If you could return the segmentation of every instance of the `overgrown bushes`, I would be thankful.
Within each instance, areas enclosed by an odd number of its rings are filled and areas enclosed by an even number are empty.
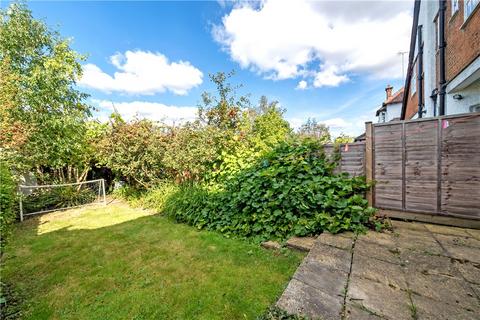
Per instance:
[[[264,239],[275,238],[282,239],[293,235],[302,236],[327,231],[335,233],[347,230],[356,230],[363,227],[373,212],[367,208],[369,203],[362,197],[367,188],[364,178],[350,178],[344,174],[334,175],[333,170],[336,165],[325,156],[322,145],[317,140],[302,140],[304,141],[283,142],[275,149],[263,157],[254,165],[226,182],[224,191],[219,198],[219,208],[221,212],[219,224],[223,232]]]
[[[7,238],[10,233],[11,226],[15,219],[16,215],[15,211],[16,205],[16,185],[10,171],[4,163],[0,161],[0,255],[3,250],[5,243]]]
[[[345,174],[333,174],[335,163],[324,154],[322,145],[317,140],[292,140],[280,144],[274,149],[258,159],[253,165],[217,183],[185,184],[178,186],[166,183],[142,197],[142,205],[150,207],[162,212],[180,222],[203,228],[220,232],[228,236],[236,236],[252,238],[257,240],[276,239],[285,239],[291,236],[304,236],[328,231],[334,233],[350,230],[361,232],[369,222],[374,212],[362,195],[369,188],[363,177],[349,177]]]

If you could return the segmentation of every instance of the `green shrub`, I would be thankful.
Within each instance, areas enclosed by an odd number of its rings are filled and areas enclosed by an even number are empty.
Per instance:
[[[0,255],[3,250],[6,240],[10,232],[11,227],[15,219],[16,215],[16,185],[10,171],[4,163],[0,162]]]
[[[136,188],[128,185],[125,185],[119,188],[115,189],[114,189],[112,194],[113,196],[127,201],[132,203],[133,204],[141,199],[144,194],[145,194],[145,190]]]
[[[274,239],[283,239],[293,236],[304,236],[327,231],[334,233],[350,230],[355,231],[364,230],[375,210],[369,207],[363,196],[368,187],[363,177],[349,177],[345,174],[333,174],[334,165],[325,155],[320,142],[309,140],[282,143],[273,151],[268,153],[255,164],[227,180],[216,189],[198,185],[183,186],[166,200],[163,211],[179,221],[203,228],[219,231],[225,234],[256,238],[257,240]]]
[[[219,220],[218,214],[220,214],[219,205],[215,191],[209,190],[205,186],[194,184],[190,184],[188,185],[182,185],[178,190],[178,191],[170,195],[164,202],[163,212],[177,221],[195,226],[200,229],[203,228],[214,229]]]
[[[144,195],[139,201],[139,205],[148,208],[154,209],[159,212],[163,211],[166,203],[170,198],[180,190],[180,188],[176,183],[164,181],[166,182],[163,182],[153,189],[148,191]]]

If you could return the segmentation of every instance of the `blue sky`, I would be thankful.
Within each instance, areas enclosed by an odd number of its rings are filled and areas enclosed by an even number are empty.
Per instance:
[[[29,2],[35,17],[43,19],[52,27],[57,28],[64,37],[71,37],[73,49],[88,56],[84,64],[84,77],[78,85],[91,95],[90,102],[100,108],[100,117],[111,111],[112,102],[127,118],[137,114],[158,120],[181,121],[192,117],[202,92],[214,90],[208,79],[208,73],[235,70],[236,74],[231,82],[244,84],[241,93],[250,93],[253,103],[263,94],[272,100],[278,100],[287,111],[286,116],[294,127],[311,116],[329,125],[333,133],[360,134],[363,128],[363,121],[374,119],[374,110],[384,100],[386,84],[392,84],[397,90],[402,84],[401,58],[396,52],[408,50],[412,2],[383,1],[379,2],[367,1],[310,2],[296,1],[235,2],[152,2]]]

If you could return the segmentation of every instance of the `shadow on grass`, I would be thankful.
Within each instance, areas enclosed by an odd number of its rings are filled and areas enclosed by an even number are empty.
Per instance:
[[[88,209],[80,212],[61,212],[29,220],[17,227],[2,259],[1,280],[13,286],[23,302],[17,307],[8,306],[3,313],[20,311],[24,319],[45,319],[50,318],[73,319],[199,319],[254,319],[276,300],[301,260],[302,255],[295,253],[277,253],[264,250],[255,245],[238,240],[226,238],[216,233],[200,231],[188,226],[174,223],[164,217],[139,209],[130,208],[122,204],[112,204],[106,207]]]

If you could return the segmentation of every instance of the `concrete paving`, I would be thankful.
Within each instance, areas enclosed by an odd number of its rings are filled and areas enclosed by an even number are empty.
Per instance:
[[[324,233],[313,242],[311,249],[277,303],[279,307],[290,313],[304,316],[313,319],[480,319],[480,231],[476,230],[400,221],[392,221],[394,231],[381,233],[373,232],[358,236],[351,233],[335,235]]]

